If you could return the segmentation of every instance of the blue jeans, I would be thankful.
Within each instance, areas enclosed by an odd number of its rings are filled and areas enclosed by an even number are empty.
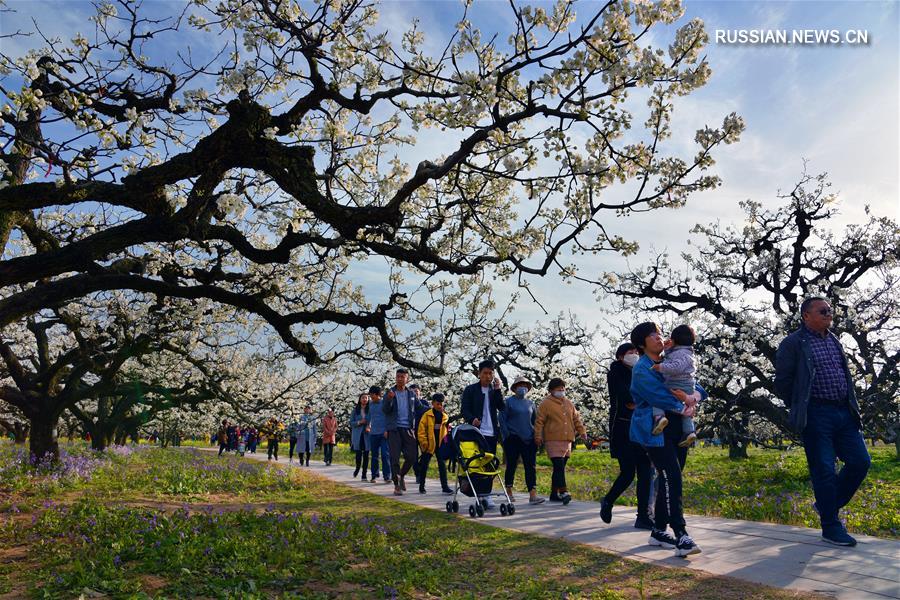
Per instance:
[[[849,502],[867,474],[871,460],[855,419],[847,407],[810,403],[808,409],[807,424],[803,434],[803,438],[807,460],[823,532],[844,531],[838,516],[838,511]],[[843,467],[836,473],[835,458],[843,461]]]
[[[379,467],[379,455],[381,459],[382,474],[383,479],[387,480],[391,478],[390,460],[388,441],[383,434],[370,434],[371,470],[371,479],[377,478]]]

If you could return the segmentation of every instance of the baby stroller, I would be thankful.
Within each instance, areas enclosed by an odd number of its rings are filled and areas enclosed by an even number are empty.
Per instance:
[[[445,504],[447,512],[459,513],[458,492],[473,499],[468,510],[471,517],[482,517],[488,504],[487,497],[495,496],[506,500],[499,505],[500,514],[505,517],[515,514],[515,508],[505,489],[501,485],[502,493],[492,493],[494,479],[500,476],[500,463],[494,454],[487,452],[487,442],[477,427],[462,423],[452,429],[451,438],[457,459],[457,475],[453,498]]]

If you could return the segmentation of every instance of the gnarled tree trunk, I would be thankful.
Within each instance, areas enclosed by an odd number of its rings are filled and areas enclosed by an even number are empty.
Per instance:
[[[39,412],[30,418],[30,426],[29,447],[30,453],[34,460],[40,461],[49,456],[50,460],[56,462],[59,457],[59,447],[57,433],[57,427],[59,418],[58,414],[47,415]]]

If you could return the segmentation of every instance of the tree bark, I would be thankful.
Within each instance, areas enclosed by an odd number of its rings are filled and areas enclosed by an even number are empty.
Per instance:
[[[93,430],[91,436],[91,441],[92,449],[100,451],[105,450],[110,445],[112,438],[112,433],[105,431],[98,427]]]
[[[729,459],[743,459],[748,458],[747,447],[747,443],[743,440],[736,438],[732,438],[731,442],[729,445]]]
[[[50,460],[54,462],[59,459],[59,447],[57,433],[57,429],[59,418],[58,413],[51,416],[39,412],[30,419],[30,430],[29,445],[30,453],[34,460],[40,461],[45,459],[49,456]]]

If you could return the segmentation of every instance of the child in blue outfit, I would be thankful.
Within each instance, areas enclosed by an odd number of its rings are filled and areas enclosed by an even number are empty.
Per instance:
[[[657,371],[663,376],[665,385],[670,389],[678,389],[692,395],[696,388],[696,366],[693,347],[696,342],[696,335],[693,329],[688,325],[680,325],[673,329],[670,338],[666,343],[664,358],[661,363],[655,364],[652,368]],[[686,417],[681,419],[682,423],[682,438],[679,447],[690,447],[696,439],[695,427],[692,418]],[[661,433],[668,423],[664,410],[654,407],[653,412],[654,426],[652,431],[653,435]]]

